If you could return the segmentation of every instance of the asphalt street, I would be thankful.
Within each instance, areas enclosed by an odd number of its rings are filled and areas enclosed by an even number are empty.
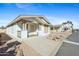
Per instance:
[[[79,31],[75,32],[71,35],[71,36],[66,39],[69,41],[75,42],[79,43]]]
[[[69,43],[65,42],[63,42],[62,46],[61,46],[56,55],[57,56],[79,56],[79,45],[77,44],[78,45],[71,43],[67,42]],[[79,43],[79,31],[77,32],[75,32],[70,36],[65,40],[67,40],[71,42]]]

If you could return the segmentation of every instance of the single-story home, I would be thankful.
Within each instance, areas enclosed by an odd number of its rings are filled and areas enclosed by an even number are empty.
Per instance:
[[[6,32],[8,35],[12,35],[18,38],[22,38],[21,39],[30,37],[31,36],[44,36],[49,34],[50,32],[50,27],[51,23],[48,21],[46,17],[42,16],[31,16],[21,15],[19,16],[9,23],[6,28]]]

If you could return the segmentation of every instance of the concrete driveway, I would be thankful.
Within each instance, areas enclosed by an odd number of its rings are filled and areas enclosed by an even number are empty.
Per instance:
[[[44,56],[53,55],[54,51],[56,52],[56,49],[59,44],[60,46],[61,41],[57,41],[59,42],[48,39],[40,38],[36,37],[32,37],[30,38],[29,38],[23,41],[24,42],[29,46],[39,53],[40,55]]]

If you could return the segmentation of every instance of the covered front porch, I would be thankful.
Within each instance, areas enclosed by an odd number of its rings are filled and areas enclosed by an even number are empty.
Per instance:
[[[21,29],[21,31],[17,31],[17,36],[20,38],[26,38],[32,36],[37,36],[38,34],[38,29],[39,25],[38,24],[33,22],[25,21],[21,20],[23,21],[21,21],[17,23]]]

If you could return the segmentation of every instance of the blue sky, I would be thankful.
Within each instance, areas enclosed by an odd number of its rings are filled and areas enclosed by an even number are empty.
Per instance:
[[[68,20],[73,22],[74,26],[74,28],[79,28],[79,23],[78,25],[79,19],[79,4],[77,3],[71,3],[73,4],[69,3],[50,3],[52,4],[48,3],[36,3],[38,4],[30,3],[25,3],[27,4],[21,3],[15,3],[17,4],[13,3],[15,4],[7,3],[1,3],[0,6],[0,26],[3,26],[1,25],[5,26],[10,22],[15,19],[18,15],[42,15],[47,17],[47,18],[53,25],[60,24],[63,22],[67,21]]]

